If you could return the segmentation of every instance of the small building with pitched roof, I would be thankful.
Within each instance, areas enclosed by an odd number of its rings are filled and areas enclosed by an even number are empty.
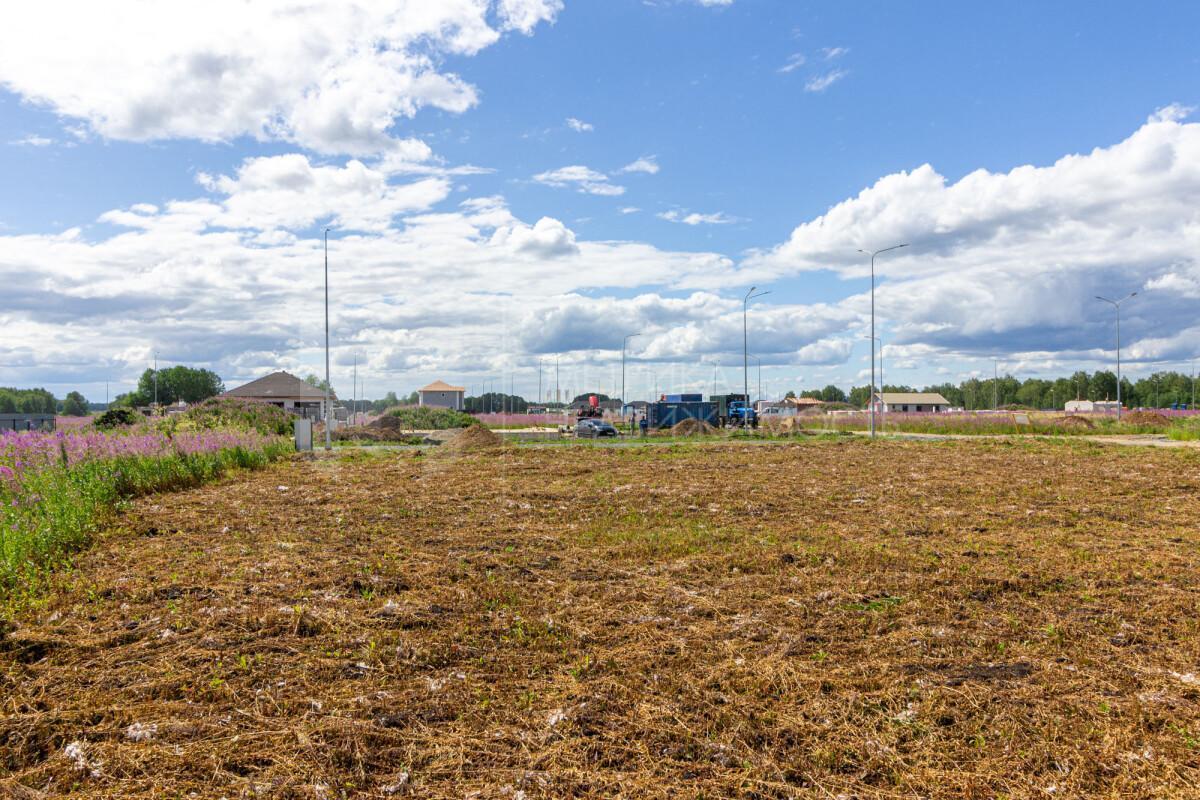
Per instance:
[[[272,404],[307,418],[321,419],[325,394],[323,389],[312,385],[284,371],[278,371],[257,379],[227,392],[223,395]],[[331,403],[337,396],[330,394]]]
[[[876,407],[879,412],[904,412],[933,413],[949,411],[950,403],[940,393],[920,392],[882,392],[876,394]]]
[[[442,380],[438,380],[418,390],[418,405],[425,406],[447,408],[458,410],[463,410],[464,404],[465,387],[449,385]]]

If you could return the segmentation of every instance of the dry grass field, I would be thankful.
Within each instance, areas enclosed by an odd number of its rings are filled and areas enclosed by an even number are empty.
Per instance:
[[[0,792],[20,797],[503,798],[617,797],[758,798],[1180,798],[1200,796],[1200,460],[1197,453],[1072,443],[841,441],[772,445],[514,448],[478,453],[443,450],[299,459],[199,489],[136,501],[36,606],[21,608],[0,644]]]

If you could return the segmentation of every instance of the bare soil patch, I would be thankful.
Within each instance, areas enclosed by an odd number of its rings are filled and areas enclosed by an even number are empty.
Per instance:
[[[1200,482],[1197,453],[1042,442],[868,442],[856,439],[785,444],[484,450],[472,456],[406,452],[294,461],[191,491],[139,500],[36,608],[21,612],[0,642],[0,790],[20,797],[503,798],[615,797],[868,798],[1196,797],[1200,771]]]

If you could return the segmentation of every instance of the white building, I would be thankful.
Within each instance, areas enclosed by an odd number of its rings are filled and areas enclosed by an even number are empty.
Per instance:
[[[875,404],[877,412],[903,412],[934,413],[947,412],[950,408],[950,403],[939,393],[903,393],[884,392],[875,394]]]
[[[1118,405],[1117,401],[1110,401],[1072,400],[1066,402],[1064,410],[1069,413],[1114,413],[1118,410]]]
[[[418,390],[418,402],[420,406],[424,406],[448,408],[456,410],[463,410],[464,406],[465,387],[452,386],[442,381],[438,380]]]

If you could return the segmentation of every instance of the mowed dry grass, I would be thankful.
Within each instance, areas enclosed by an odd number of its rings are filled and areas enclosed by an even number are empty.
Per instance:
[[[1199,475],[1195,453],[1070,443],[842,441],[766,446],[517,449],[484,454],[408,453],[293,462],[194,491],[139,500],[60,582],[43,607],[22,612],[0,647],[0,786],[19,796],[328,798],[402,796],[441,798],[641,797],[852,798],[1193,797],[1200,796]]]

